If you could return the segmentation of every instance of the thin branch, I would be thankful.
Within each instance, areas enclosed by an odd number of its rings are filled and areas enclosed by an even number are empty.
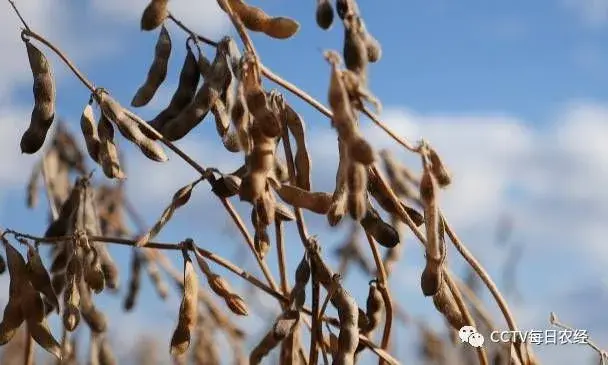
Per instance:
[[[70,69],[79,80],[93,93],[94,93],[96,89],[93,83],[87,79],[84,75],[63,52],[50,42],[40,35],[28,28],[22,31],[22,36],[30,37],[35,39],[42,43],[53,51],[57,55],[58,55],[61,59]]]
[[[179,20],[172,15],[174,14],[168,13],[168,18],[184,31],[193,37],[202,42],[214,47],[217,47],[218,43],[207,38],[194,32],[187,27]]]
[[[587,337],[586,344],[594,350],[600,355],[601,364],[604,364],[606,359],[608,359],[608,352],[602,349],[594,342]],[[566,324],[562,323],[554,312],[551,312],[550,317],[550,324],[556,327],[574,332],[577,330]]]
[[[8,1],[11,5],[14,11],[19,18],[23,25],[27,30],[31,30],[30,29],[28,25],[20,13],[13,0],[8,0]]]
[[[284,237],[284,233],[283,224],[281,220],[277,219],[275,221],[275,229],[277,252],[277,256],[278,266],[280,274],[281,285],[281,289],[284,295],[289,295],[289,284],[287,274],[287,268],[285,246]]]
[[[393,307],[392,300],[388,286],[388,281],[385,268],[376,242],[370,234],[366,232],[366,236],[372,252],[377,269],[378,288],[382,295],[386,310],[385,311],[386,314],[385,323],[381,345],[383,350],[388,350],[390,343],[390,339],[393,320]],[[383,365],[383,361],[381,360],[378,365]]]

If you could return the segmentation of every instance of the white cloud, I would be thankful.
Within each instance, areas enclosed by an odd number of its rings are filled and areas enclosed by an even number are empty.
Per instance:
[[[170,12],[187,25],[192,26],[194,31],[209,37],[215,37],[227,31],[229,23],[227,17],[219,7],[215,0],[200,0],[195,2],[184,0],[177,0],[169,2],[169,8]],[[123,22],[130,22],[132,26],[139,28],[139,22],[142,13],[149,2],[148,0],[133,0],[129,1],[117,0],[94,0],[92,3],[92,10],[113,17],[113,20]]]

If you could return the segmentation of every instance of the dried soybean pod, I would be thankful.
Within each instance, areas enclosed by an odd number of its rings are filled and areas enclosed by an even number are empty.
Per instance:
[[[37,249],[28,244],[27,258],[28,257],[27,267],[29,280],[35,289],[45,295],[50,302],[56,309],[59,313],[59,305],[57,297],[52,287],[50,277],[44,266]]]
[[[25,319],[23,312],[21,308],[21,299],[14,297],[10,297],[4,309],[3,318],[1,323],[0,321],[0,346],[4,345],[10,341],[14,336],[21,325]]]
[[[256,229],[254,235],[254,246],[256,251],[262,260],[265,258],[270,249],[270,239],[266,230],[267,229]]]
[[[48,326],[46,320],[39,322],[34,322],[28,321],[28,330],[31,336],[40,346],[53,355],[58,359],[62,359],[62,352],[60,344],[57,341],[52,335]]]
[[[368,177],[366,168],[361,164],[351,160],[348,170],[347,182],[349,191],[348,196],[348,208],[351,218],[357,221],[361,220],[365,216],[367,207],[367,198],[366,194],[367,180]]]
[[[326,214],[328,211],[332,202],[332,197],[329,193],[323,192],[310,192],[291,185],[283,184],[279,190],[277,190],[279,197],[287,203],[296,207],[306,209],[319,214]]]
[[[330,226],[335,227],[341,220],[346,213],[347,207],[348,194],[347,177],[349,162],[347,144],[340,138],[338,138],[338,143],[339,161],[336,176],[336,186],[333,193],[331,204],[327,216],[328,222]]]
[[[32,154],[38,151],[44,143],[47,133],[53,122],[55,115],[55,87],[53,74],[47,59],[42,52],[27,40],[25,42],[28,55],[28,59],[34,80],[33,89],[35,104],[31,116],[30,125],[21,138],[20,146],[22,153]]]
[[[139,127],[136,121],[131,118],[124,110],[121,105],[106,92],[99,93],[100,102],[100,106],[103,113],[108,119],[116,124],[121,134],[127,139],[137,145],[145,156],[154,161],[161,162],[169,160],[161,146],[145,135]]]
[[[187,45],[187,52],[180,74],[177,88],[168,106],[162,111],[152,120],[148,123],[159,132],[161,130],[166,122],[178,115],[180,111],[190,103],[195,95],[197,86],[200,80],[201,73],[199,71],[197,61],[191,48]],[[157,139],[152,136],[148,134],[148,137],[152,139]],[[143,128],[142,131],[146,133]]]
[[[300,320],[300,315],[299,311],[289,310],[282,313],[277,319],[272,328],[255,347],[250,354],[249,361],[249,365],[255,365],[260,364],[266,355],[286,338],[294,332]]]
[[[437,292],[433,297],[433,302],[437,310],[441,313],[454,329],[458,330],[468,324],[464,318],[449,287],[444,278],[441,283]]]
[[[399,234],[392,226],[382,220],[382,218],[369,202],[368,202],[365,216],[361,219],[360,223],[368,234],[369,233],[380,245],[389,248],[395,247],[399,242]]]
[[[168,0],[151,0],[147,7],[145,9],[143,13],[140,21],[140,25],[141,29],[146,31],[150,31],[156,28],[162,24],[169,14],[167,7]]]
[[[80,321],[80,293],[78,284],[82,276],[82,267],[79,256],[77,254],[73,254],[66,269],[66,289],[63,298],[64,303],[63,320],[64,327],[70,332],[75,330]]]
[[[4,237],[0,236],[0,240],[4,243],[7,259],[7,264],[10,278],[9,289],[9,298],[4,310],[3,320],[0,324],[0,345],[4,345],[12,339],[20,326],[25,319],[24,313],[21,306],[22,286],[29,285],[25,280],[27,273],[26,264],[21,255]]]
[[[293,304],[296,309],[301,309],[305,303],[306,297],[306,286],[311,276],[311,269],[309,261],[305,254],[299,263],[295,273],[295,283],[293,288],[290,294],[290,304]]]
[[[174,356],[180,355],[186,352],[190,344],[191,334],[196,325],[197,317],[198,291],[198,279],[191,260],[186,251],[183,251],[184,263],[184,277],[183,296],[179,311],[178,323],[171,339],[170,354]]]
[[[104,242],[94,242],[93,246],[94,246],[96,251],[99,256],[101,266],[106,284],[108,288],[116,290],[119,288],[119,278],[118,269],[116,264],[109,253],[106,246]]]
[[[440,221],[437,204],[437,197],[438,189],[436,180],[431,171],[428,161],[423,157],[424,169],[420,185],[420,194],[424,209],[425,226],[427,243],[426,248],[426,265],[421,280],[421,287],[425,296],[429,296],[434,295],[438,291],[441,284],[441,258],[442,254],[441,249],[441,244],[439,235]]]
[[[104,333],[107,329],[107,319],[104,313],[100,312],[95,306],[92,300],[90,290],[82,279],[79,284],[79,291],[81,299],[80,304],[80,308],[82,317],[92,331],[96,333]]]
[[[84,266],[84,280],[95,293],[100,293],[106,287],[106,282],[104,272],[101,265],[101,261],[98,254],[96,249],[92,248],[87,254],[86,263]]]
[[[4,245],[7,258],[7,264],[10,278],[9,293],[9,297],[15,296],[19,297],[24,286],[29,285],[27,280],[28,272],[26,263],[23,257],[5,238],[0,236],[0,239]]]
[[[316,19],[317,25],[321,28],[325,30],[329,29],[333,22],[334,16],[334,12],[330,0],[317,0]]]
[[[114,129],[109,119],[102,113],[98,122],[98,126],[97,126],[100,142],[99,157],[100,163],[102,166],[104,174],[109,178],[113,178],[122,179],[126,177],[121,168],[117,148],[114,142]]]
[[[448,186],[451,182],[451,177],[449,172],[445,166],[441,159],[435,150],[431,148],[428,149],[429,155],[429,159],[431,166],[431,170],[438,184],[441,188]]]
[[[382,312],[384,308],[384,301],[381,293],[378,287],[376,281],[371,281],[369,287],[369,291],[367,300],[366,305],[366,313],[367,317],[368,325],[366,329],[366,333],[370,333],[378,326],[382,319]]]
[[[202,121],[208,113],[215,100],[221,96],[221,92],[230,71],[227,64],[227,60],[221,49],[220,45],[225,43],[229,37],[225,37],[218,45],[218,50],[203,85],[199,88],[191,102],[176,116],[167,122],[163,127],[161,131],[165,138],[171,141],[175,141],[184,137]]]
[[[95,122],[95,119],[92,106],[90,101],[85,107],[81,116],[80,121],[81,130],[83,134],[85,141],[86,148],[89,155],[94,161],[99,163],[99,151],[101,142],[100,141],[97,130],[97,126]]]
[[[364,36],[361,30],[360,19],[358,16],[347,16],[344,20],[345,33],[343,55],[347,69],[356,73],[363,80],[365,81],[368,58],[367,47]]]
[[[300,115],[289,105],[285,101],[283,96],[277,92],[271,92],[273,103],[277,105],[277,109],[280,110],[281,118],[284,122],[291,133],[294,137],[296,144],[296,152],[294,158],[296,173],[296,185],[300,188],[311,191],[311,173],[310,168],[311,162],[306,143],[305,129],[304,122]]]
[[[352,0],[336,0],[336,9],[337,13],[340,18],[340,19],[344,19],[346,15],[349,11],[349,2]]]
[[[62,203],[58,218],[50,224],[45,233],[45,237],[54,237],[63,236],[68,234],[68,226],[70,223],[70,219],[75,209],[77,209],[80,199],[80,189],[75,186],[72,189],[67,199]]]
[[[172,47],[171,39],[169,33],[163,24],[160,30],[158,39],[155,48],[155,52],[153,61],[148,72],[147,77],[144,83],[137,91],[131,102],[131,106],[136,107],[140,107],[148,104],[153,97],[160,86],[166,78],[167,73],[167,69]]]
[[[369,32],[365,32],[365,40],[367,52],[368,61],[374,63],[380,60],[382,53],[382,48],[378,40],[372,36]]]
[[[138,239],[136,246],[139,247],[145,246],[147,242],[156,236],[164,226],[171,218],[175,210],[186,204],[189,200],[193,189],[201,180],[200,178],[192,183],[180,188],[174,195],[171,203],[164,211],[153,227],[148,232]]]
[[[300,26],[298,22],[292,19],[285,17],[273,17],[267,21],[265,26],[264,33],[269,36],[278,39],[286,39],[292,37],[298,31]]]
[[[1,254],[0,257],[0,274],[3,274],[6,270],[6,263],[4,258]]]
[[[141,275],[142,263],[141,254],[137,250],[133,250],[131,262],[131,277],[129,283],[127,295],[124,302],[123,306],[126,311],[130,311],[134,307],[137,295],[139,293],[141,282]]]

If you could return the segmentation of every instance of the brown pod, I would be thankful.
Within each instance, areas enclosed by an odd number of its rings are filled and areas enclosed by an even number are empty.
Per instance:
[[[436,308],[445,318],[454,329],[458,330],[467,324],[456,302],[452,293],[444,279],[442,280],[438,291],[433,297],[433,302]]]
[[[352,161],[351,161],[348,168],[347,175],[347,183],[349,192],[348,195],[348,208],[351,218],[357,221],[361,220],[365,216],[367,207],[367,201],[366,190],[368,177],[366,168],[362,164]]]
[[[244,26],[248,29],[252,31],[263,32],[270,18],[261,8],[250,6],[245,3],[241,0],[230,0],[230,4],[234,11],[236,12],[243,22]]]
[[[431,296],[435,295],[438,291],[443,280],[443,268],[437,263],[431,263],[427,262],[421,276],[421,288],[424,296]],[[432,260],[427,257],[427,261]]]
[[[62,359],[62,350],[60,345],[57,341],[52,335],[48,326],[45,319],[44,321],[36,322],[28,321],[28,330],[31,336],[40,346],[53,355],[58,359]]]
[[[98,122],[97,130],[98,130],[100,141],[99,158],[105,175],[109,178],[123,179],[126,177],[121,168],[117,148],[114,142],[114,129],[109,119],[102,113]]]
[[[100,96],[100,106],[104,115],[111,121],[115,123],[118,128],[120,133],[127,139],[137,145],[145,156],[154,161],[161,162],[167,161],[168,159],[162,147],[145,135],[139,127],[136,121],[132,119],[124,110],[120,104],[108,94],[104,92]]]
[[[443,163],[441,159],[435,150],[429,147],[429,158],[431,165],[431,170],[439,186],[443,188],[447,186],[451,183],[451,175]]]
[[[162,128],[161,132],[169,141],[175,141],[184,137],[202,121],[208,113],[215,100],[220,97],[220,93],[212,82],[216,82],[216,75],[221,71],[225,77],[228,71],[225,67],[226,61],[218,61],[218,56],[214,62],[211,73],[215,76],[206,80],[196,93],[193,99],[178,115],[167,122]],[[225,66],[222,70],[218,65],[220,63]]]
[[[329,29],[333,22],[334,16],[334,11],[332,6],[330,0],[318,0],[317,2],[316,15],[316,19],[317,25],[321,28],[325,30]]]
[[[267,96],[259,84],[249,87],[246,86],[245,95],[247,106],[254,118],[254,123],[258,125],[262,133],[269,138],[274,138],[279,136],[282,131],[281,123],[271,107],[270,107]]]
[[[178,323],[171,340],[170,353],[174,356],[180,355],[186,352],[190,344],[191,334],[196,325],[198,312],[197,308],[198,298],[198,278],[191,261],[186,252],[184,250],[184,277],[183,296],[179,311]]]
[[[254,236],[254,246],[256,251],[262,260],[267,256],[266,255],[270,249],[270,239],[265,229],[256,229]]]
[[[50,277],[44,266],[41,258],[37,250],[28,244],[27,258],[28,257],[27,267],[28,271],[28,278],[35,289],[45,295],[45,296],[56,309],[59,313],[59,305],[57,297],[52,287]]]
[[[30,125],[21,138],[20,146],[22,153],[32,154],[38,151],[44,143],[47,133],[53,122],[55,115],[55,87],[53,74],[47,59],[42,52],[28,41],[25,41],[30,67],[34,78],[33,91],[35,103],[31,116]]]
[[[99,163],[99,158],[100,140],[98,134],[97,127],[91,103],[88,103],[85,107],[81,116],[80,121],[81,131],[85,140],[86,149],[89,155],[94,161]]]
[[[241,179],[233,175],[224,175],[218,179],[214,178],[208,179],[212,187],[212,191],[218,196],[222,198],[228,198],[233,196],[239,193],[241,183]]]
[[[369,143],[365,139],[361,137],[356,137],[351,141],[349,143],[349,155],[352,156],[352,159],[364,165],[371,165],[375,160],[375,155],[373,149]]]
[[[131,102],[131,106],[136,107],[140,107],[149,103],[159,88],[166,78],[167,74],[167,69],[172,47],[171,39],[168,30],[162,25],[160,31],[159,36],[155,48],[155,52],[153,61],[148,72],[147,77],[144,83],[137,91]]]
[[[93,247],[86,256],[86,265],[84,265],[84,279],[87,284],[96,294],[100,293],[106,287],[106,282],[104,272],[101,265],[101,261],[97,252]]]
[[[340,18],[340,19],[344,19],[347,13],[349,13],[349,4],[353,1],[349,0],[336,0],[336,9],[337,13]]]
[[[2,322],[0,322],[0,346],[4,345],[10,341],[14,336],[21,325],[25,319],[24,314],[21,308],[21,300],[13,297],[9,299],[4,309],[4,312]]]
[[[156,28],[162,24],[169,14],[167,7],[168,0],[152,0],[145,9],[143,13],[140,21],[140,25],[141,29],[146,31],[150,31]]]
[[[104,313],[101,312],[97,309],[92,301],[91,295],[88,288],[84,284],[81,280],[80,287],[80,294],[81,298],[80,307],[82,317],[92,331],[96,333],[102,333],[106,332],[107,328],[107,318]]]
[[[372,36],[366,31],[365,38],[366,47],[367,51],[368,61],[374,63],[380,60],[382,56],[382,49],[380,44],[378,40]]]
[[[264,33],[269,36],[278,39],[286,39],[292,37],[298,31],[300,26],[298,22],[292,19],[285,17],[275,17],[268,20],[266,24],[264,29]]]
[[[187,45],[187,52],[180,74],[177,88],[173,95],[169,105],[148,123],[157,131],[161,131],[166,122],[179,114],[181,110],[185,108],[192,100],[196,92],[197,87],[199,83],[201,74],[199,70],[196,58],[190,47]],[[150,139],[156,139],[155,137],[146,132],[145,128],[141,129]]]
[[[367,47],[364,36],[362,32],[359,16],[349,16],[344,19],[345,30],[343,56],[347,69],[353,71],[362,78],[365,79],[368,60]]]
[[[66,282],[66,290],[63,296],[64,305],[63,320],[64,327],[69,331],[74,331],[80,321],[80,292],[78,286],[82,276],[82,266],[78,255],[74,253],[66,270],[65,280]]]
[[[365,216],[361,219],[360,223],[368,234],[369,234],[381,245],[388,248],[395,247],[399,242],[399,234],[389,223],[384,222],[376,210],[368,203]]]
[[[332,198],[331,194],[323,192],[310,192],[294,186],[283,184],[277,192],[280,198],[287,203],[296,207],[309,210],[318,214],[327,214],[332,202]]]

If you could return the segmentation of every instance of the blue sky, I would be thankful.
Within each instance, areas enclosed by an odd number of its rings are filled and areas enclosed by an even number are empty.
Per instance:
[[[550,310],[575,327],[587,329],[600,344],[608,348],[607,283],[608,250],[606,244],[608,209],[608,148],[603,137],[608,134],[608,38],[608,0],[553,0],[496,2],[431,0],[366,2],[359,4],[368,28],[383,45],[383,58],[370,68],[370,87],[384,104],[383,119],[402,135],[414,141],[423,137],[439,150],[454,175],[454,185],[441,194],[442,205],[462,238],[502,287],[500,275],[509,250],[494,243],[496,225],[502,215],[512,217],[515,228],[508,244],[523,246],[523,256],[517,267],[517,285],[523,299],[510,298],[519,323],[523,329],[546,329]],[[61,1],[48,5],[26,0],[16,2],[32,27],[65,50],[96,85],[106,87],[126,106],[146,75],[157,33],[139,31],[139,17],[147,1],[92,0],[87,2]],[[45,230],[46,208],[43,202],[33,211],[26,210],[23,185],[39,155],[20,155],[17,142],[27,126],[32,101],[31,80],[16,18],[6,2],[0,13],[0,49],[4,49],[0,81],[0,226],[41,234]],[[253,39],[266,65],[326,104],[329,69],[320,52],[329,48],[342,49],[342,26],[336,22],[330,31],[322,31],[314,24],[314,1],[271,1],[250,1],[270,13],[294,17],[302,26],[295,38],[283,42],[255,34]],[[158,240],[175,241],[191,236],[200,244],[240,263],[253,273],[260,274],[251,259],[243,262],[244,249],[217,201],[209,197],[209,186],[199,185],[190,204],[178,213]],[[167,164],[151,163],[122,139],[128,175],[127,188],[149,225],[159,216],[175,190],[197,177],[175,154]],[[170,337],[163,331],[174,326],[179,299],[175,294],[166,304],[159,301],[146,281],[137,312],[121,314],[121,298],[103,293],[98,300],[115,319],[111,332],[116,343],[130,343],[140,333],[158,333],[163,357]],[[328,120],[289,94],[287,99],[305,119],[313,161],[314,190],[331,191],[336,167],[335,132],[330,129]],[[423,263],[421,250],[408,235],[404,259],[391,281],[393,292],[412,315],[427,319],[439,331],[444,325],[429,301],[421,296],[418,282]],[[200,33],[216,39],[232,31],[214,0],[173,0],[169,7],[175,15]],[[223,150],[208,119],[196,131],[177,144],[201,163],[229,170],[239,166],[240,158]],[[67,121],[72,131],[78,131],[78,119],[89,94],[55,57],[49,55],[57,79],[58,115]],[[168,78],[149,106],[135,110],[144,118],[151,118],[166,105],[174,89],[184,54],[185,35],[169,22],[173,45]],[[596,359],[590,350],[571,345],[534,347],[541,359],[550,364],[582,363]],[[336,231],[327,229],[322,216],[306,215],[312,232],[319,234],[328,256],[344,237],[347,225]],[[390,148],[417,171],[420,162],[401,150],[366,119],[361,128],[375,148]],[[411,327],[397,329],[400,359],[414,363],[416,333]],[[254,313],[242,323],[255,341],[267,329],[266,318]],[[289,266],[295,267],[303,252],[293,228],[288,229]],[[367,291],[358,284],[370,279],[356,272],[345,283],[362,304]],[[130,249],[113,248],[125,285]],[[462,274],[464,266],[456,252],[449,253],[455,271]],[[243,294],[248,290],[234,276],[226,275]],[[260,303],[274,310],[272,302],[260,295]],[[128,330],[118,331],[117,323],[128,324]],[[246,217],[247,207],[234,202]],[[497,314],[496,306],[488,301],[488,309]],[[275,270],[273,249],[269,265]]]

